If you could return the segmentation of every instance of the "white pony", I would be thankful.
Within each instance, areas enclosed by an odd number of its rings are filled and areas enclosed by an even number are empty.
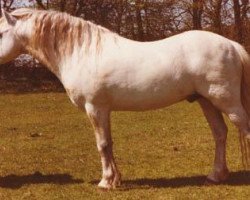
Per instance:
[[[229,174],[226,162],[226,152],[225,147],[226,143],[227,127],[223,119],[222,113],[226,114],[239,130],[240,134],[244,166],[249,164],[250,153],[249,148],[250,129],[248,124],[250,111],[250,60],[249,56],[242,46],[237,43],[218,35],[209,32],[199,31],[190,31],[162,40],[154,42],[136,42],[122,37],[104,28],[78,18],[73,17],[67,14],[51,11],[41,11],[30,9],[18,9],[10,14],[4,11],[0,23],[0,63],[4,63],[13,59],[23,53],[28,53],[44,64],[57,76],[64,86],[72,102],[78,107],[85,110],[94,128],[98,151],[100,152],[103,174],[99,186],[103,188],[114,188],[120,184],[120,174],[115,163],[112,150],[112,143],[110,125],[110,113],[115,110],[132,111],[140,111],[161,108],[186,99],[190,101],[197,100],[201,106],[213,133],[215,141],[215,158],[213,172],[206,178],[217,183],[226,180]]]

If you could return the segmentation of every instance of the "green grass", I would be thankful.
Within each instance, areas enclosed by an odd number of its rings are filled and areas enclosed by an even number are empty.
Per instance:
[[[101,176],[101,169],[99,156],[97,152],[93,131],[86,115],[72,105],[64,93],[44,93],[46,94],[0,95],[0,107],[1,111],[0,120],[0,200],[11,199],[15,200],[22,199],[36,199],[40,200],[51,199],[119,199],[123,200],[138,199],[200,199],[249,199],[250,193],[250,172],[242,172],[241,160],[236,129],[229,125],[228,148],[228,165],[232,172],[229,180],[226,184],[217,186],[203,186],[203,181],[211,169],[214,156],[214,145],[212,136],[198,105],[183,102],[161,110],[146,112],[117,112],[112,114],[112,126],[115,156],[120,170],[122,174],[123,184],[121,188],[111,191],[103,191],[98,189],[96,185]],[[39,137],[30,137],[40,135]]]

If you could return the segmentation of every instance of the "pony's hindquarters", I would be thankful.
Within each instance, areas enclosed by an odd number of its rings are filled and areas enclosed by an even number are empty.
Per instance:
[[[203,65],[206,70],[203,74],[203,79],[199,77],[199,82],[196,83],[197,92],[210,101],[215,107],[228,116],[230,120],[239,130],[239,135],[242,153],[243,163],[244,167],[246,168],[250,166],[250,130],[249,126],[250,106],[250,60],[248,55],[242,46],[237,43],[221,39],[219,45],[213,46],[218,51]]]

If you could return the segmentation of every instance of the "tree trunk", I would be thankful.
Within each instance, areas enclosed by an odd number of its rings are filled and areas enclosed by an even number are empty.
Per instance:
[[[78,0],[78,5],[75,12],[75,16],[80,16],[81,14],[82,8],[84,5],[83,4],[83,0]]]
[[[148,40],[149,38],[149,33],[148,35],[149,30],[148,32],[149,28],[149,24],[148,9],[148,3],[146,0],[144,5],[145,17],[145,29],[144,36],[144,40]]]
[[[117,18],[117,23],[116,32],[119,34],[121,34],[122,18],[124,9],[124,4],[123,0],[119,0],[119,4],[118,2],[119,5],[117,7],[117,15],[118,13]]]
[[[222,32],[221,27],[221,12],[222,4],[222,0],[217,0],[215,3],[215,9],[214,13],[215,12],[213,21],[214,21],[215,32],[219,34],[223,33]]]
[[[247,13],[249,9],[249,5],[250,7],[249,2],[250,4],[249,0],[241,0],[242,4],[242,12],[241,10],[242,14],[242,21],[246,20],[247,18],[247,14],[249,13]]]
[[[142,21],[141,10],[142,12],[141,8],[142,4],[141,0],[137,0],[136,3],[136,19],[138,30],[138,39],[139,41],[143,41],[144,39],[144,34]]]
[[[67,0],[61,0],[60,3],[60,11],[64,12],[65,11],[66,1]]]
[[[203,5],[203,0],[193,0],[193,8],[192,6],[193,12],[193,28],[194,30],[198,30],[202,29],[202,21]]]
[[[234,6],[233,5],[234,13],[235,26],[235,30],[237,37],[237,41],[241,43],[243,42],[242,26],[241,13],[240,4],[239,0],[233,0]]]
[[[0,17],[2,17],[2,0],[0,0]]]
[[[42,0],[36,0],[38,6],[42,9],[46,10],[46,8],[43,3]]]

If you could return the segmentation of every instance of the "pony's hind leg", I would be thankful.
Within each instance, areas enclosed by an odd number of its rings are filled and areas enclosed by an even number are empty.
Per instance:
[[[238,106],[234,106],[228,107],[225,111],[225,112],[228,116],[231,122],[238,128],[239,132],[239,138],[241,147],[242,159],[243,164],[244,168],[249,168],[250,164],[250,133],[249,122],[249,118],[245,110],[241,104],[236,105]]]
[[[212,103],[219,109],[226,114],[232,123],[238,128],[239,132],[240,143],[241,147],[242,159],[244,167],[247,168],[250,166],[250,140],[249,142],[250,137],[249,118],[249,117],[241,102],[241,100],[240,95],[231,95],[231,98],[223,99],[212,100]]]
[[[98,185],[99,187],[108,189],[113,188],[120,185],[120,174],[115,163],[113,155],[112,146],[112,142],[110,126],[110,110],[102,106],[97,106],[90,103],[86,103],[85,106],[86,111],[89,118],[94,128],[96,139],[97,147],[101,157],[102,169],[103,173],[102,175],[102,179]]]
[[[214,136],[215,144],[215,152],[214,167],[212,172],[208,175],[207,180],[209,182],[213,182],[218,183],[226,180],[227,179],[229,174],[228,169],[226,163],[226,145],[227,131],[227,127],[225,123],[221,112],[208,100],[204,98],[202,98],[198,100],[198,101],[201,107]]]

